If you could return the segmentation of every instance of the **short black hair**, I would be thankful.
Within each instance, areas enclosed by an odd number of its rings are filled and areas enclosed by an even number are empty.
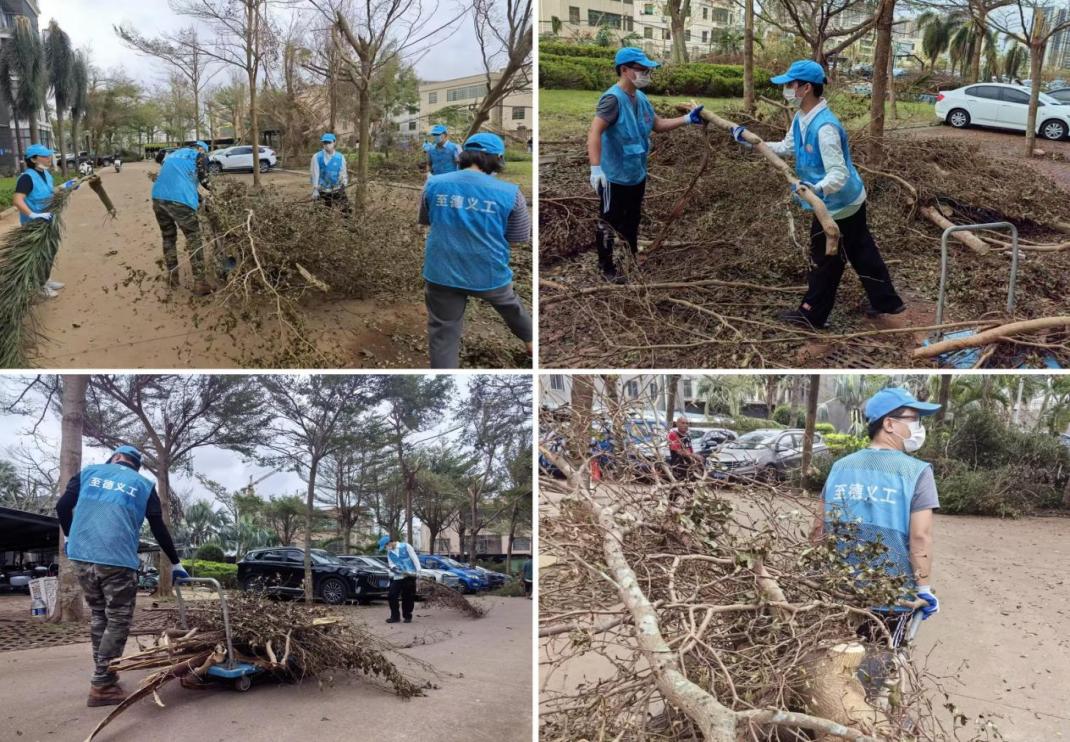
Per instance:
[[[823,95],[824,88],[824,84],[816,83],[811,83],[812,85],[815,96],[820,97]]]
[[[493,174],[502,170],[504,165],[502,159],[497,155],[486,152],[471,150],[463,150],[459,157],[459,167],[462,169],[469,167],[474,164],[483,172],[487,174]]]
[[[872,441],[881,430],[883,426],[883,422],[887,415],[869,423],[867,431],[869,439]]]

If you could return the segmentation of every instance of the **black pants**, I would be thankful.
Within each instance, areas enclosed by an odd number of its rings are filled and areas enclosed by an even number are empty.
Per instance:
[[[402,617],[407,620],[411,619],[415,600],[416,577],[409,576],[392,581],[388,594],[388,603],[390,608],[391,618],[396,619]],[[399,614],[399,598],[400,600],[400,617]]]
[[[867,224],[866,207],[864,202],[855,214],[836,222],[841,231],[840,247],[836,254],[829,256],[825,254],[826,240],[821,226],[815,216],[811,224],[811,258],[812,266],[808,279],[808,290],[803,302],[811,308],[800,307],[800,311],[816,327],[822,327],[831,313],[846,264],[850,263],[859,277],[872,307],[879,312],[890,312],[904,303],[894,289],[890,275]]]
[[[351,210],[350,203],[345,189],[341,188],[335,191],[321,193],[319,199],[320,204],[326,207],[341,210],[344,216],[349,217]]]
[[[614,267],[614,248],[616,233],[620,234],[631,249],[632,256],[636,255],[642,204],[645,193],[646,179],[635,185],[625,185],[610,183],[608,195],[601,188],[599,193],[601,218],[597,227],[597,246],[600,270],[612,271]]]

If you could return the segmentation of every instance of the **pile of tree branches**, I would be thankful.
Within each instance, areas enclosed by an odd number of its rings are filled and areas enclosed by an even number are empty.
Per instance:
[[[426,603],[433,606],[439,606],[456,610],[467,615],[472,618],[481,618],[486,615],[486,609],[472,603],[462,594],[458,591],[440,584],[433,580],[424,580],[427,590]]]
[[[309,676],[328,683],[336,672],[353,673],[384,683],[403,699],[421,695],[433,684],[419,675],[435,675],[433,667],[398,651],[390,644],[324,607],[272,600],[257,591],[228,595],[229,619],[236,660],[254,665],[263,673],[279,682],[297,682]],[[139,700],[151,696],[162,706],[158,690],[172,680],[186,678],[186,682],[207,683],[212,679],[206,673],[212,666],[224,664],[227,660],[222,614],[217,599],[187,603],[188,629],[168,629],[149,647],[129,654],[113,663],[111,669],[116,672],[150,669],[156,670],[97,726],[86,742],[90,741],[116,717]],[[176,614],[172,625],[180,624]]]

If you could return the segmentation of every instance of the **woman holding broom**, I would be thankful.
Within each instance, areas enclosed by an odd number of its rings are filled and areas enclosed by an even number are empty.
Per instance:
[[[20,215],[20,225],[24,225],[34,220],[52,220],[52,215],[48,210],[56,191],[50,170],[52,165],[52,150],[40,144],[33,144],[26,151],[27,168],[17,180],[13,202]],[[65,285],[57,281],[47,280],[40,290],[41,295],[47,298],[54,298]],[[63,183],[60,188],[70,191],[77,188],[78,184],[74,178]]]

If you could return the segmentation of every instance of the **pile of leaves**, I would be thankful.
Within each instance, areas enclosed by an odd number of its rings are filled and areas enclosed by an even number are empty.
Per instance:
[[[910,308],[906,331],[878,333],[860,310],[865,297],[857,277],[847,269],[832,318],[833,332],[824,334],[784,326],[775,313],[796,306],[804,294],[808,268],[810,217],[792,203],[786,184],[761,157],[737,145],[724,130],[691,128],[654,138],[641,233],[641,248],[662,236],[662,243],[630,268],[630,286],[609,288],[600,283],[594,251],[598,202],[589,185],[582,140],[564,144],[540,170],[540,264],[542,277],[565,288],[543,285],[540,323],[544,363],[561,367],[898,367],[932,365],[933,360],[911,359],[910,352],[932,332],[911,332],[909,328],[932,325],[939,282],[941,229],[919,214],[923,207],[935,208],[953,223],[1013,222],[1023,242],[1014,320],[1065,315],[1070,287],[1070,250],[1029,250],[1028,246],[1070,244],[1070,200],[1056,184],[1015,160],[994,159],[969,143],[893,135],[885,138],[885,157],[879,166],[868,160],[869,143],[863,134],[852,135],[851,149],[866,186],[868,221],[898,289]],[[1008,236],[983,234],[992,249],[981,256],[952,240],[944,323],[1004,318],[1010,268]],[[1035,345],[1003,343],[987,362],[991,366],[1038,365],[1052,358],[1065,367],[1070,361],[1065,330],[1030,339]],[[785,123],[782,112],[767,108],[757,121],[736,112],[725,114],[770,142],[782,139]],[[677,219],[670,216],[694,176],[699,176]],[[708,152],[708,161],[700,176],[700,164]]]
[[[472,603],[462,594],[458,591],[441,584],[433,580],[426,580],[425,584],[427,589],[426,604],[430,606],[438,606],[455,610],[474,618],[481,618],[486,615],[486,609]]]

